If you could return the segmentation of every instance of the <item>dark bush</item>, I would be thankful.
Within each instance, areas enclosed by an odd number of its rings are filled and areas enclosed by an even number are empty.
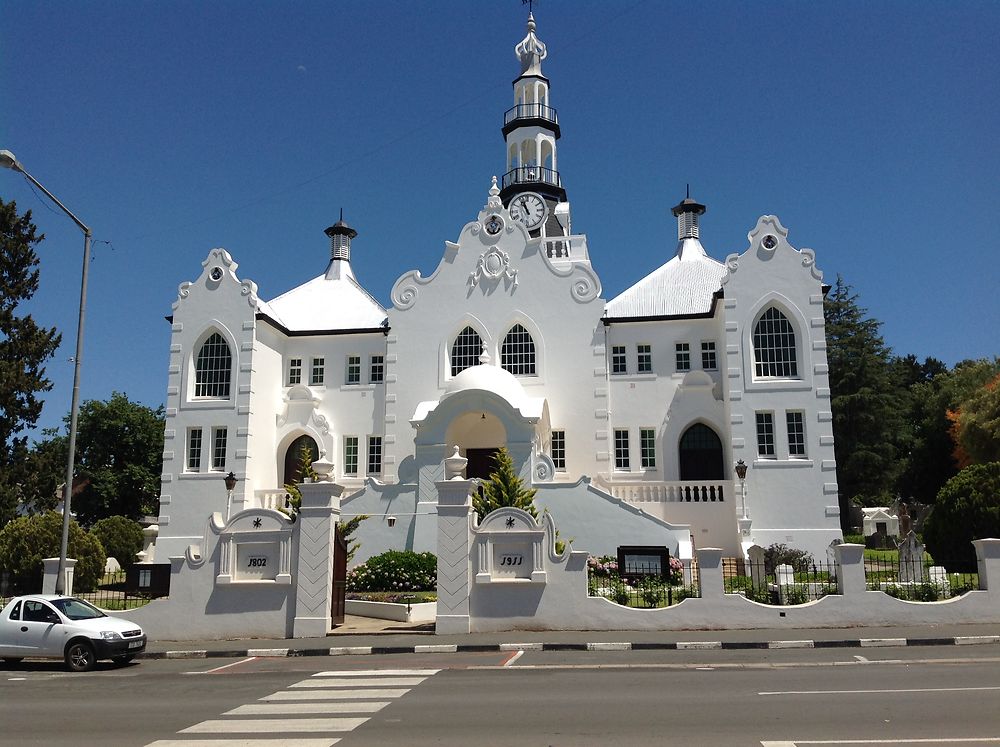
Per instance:
[[[46,513],[12,520],[0,532],[0,568],[9,571],[12,590],[16,593],[36,593],[41,591],[44,558],[59,557],[62,532],[62,516],[57,512],[51,511]],[[85,532],[76,522],[70,520],[67,555],[77,560],[74,572],[74,590],[80,592],[93,590],[103,576],[106,556],[103,546],[97,538]]]
[[[111,516],[97,521],[93,526],[90,531],[101,543],[108,557],[114,557],[123,569],[127,568],[136,562],[136,555],[142,550],[143,536],[141,525],[137,522],[124,516]]]
[[[813,556],[804,550],[791,548],[784,544],[771,544],[765,551],[764,558],[765,570],[766,574],[774,574],[776,568],[780,565],[790,565],[795,572],[807,572],[813,564]]]
[[[943,565],[951,572],[974,572],[977,566],[975,551],[970,541],[976,539],[1000,536],[1000,462],[967,466],[948,481],[939,492],[933,509],[924,526],[924,542],[937,563]]]

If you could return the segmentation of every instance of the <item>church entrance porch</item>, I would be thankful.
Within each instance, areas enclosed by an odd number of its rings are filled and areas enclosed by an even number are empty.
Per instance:
[[[488,479],[494,469],[494,458],[500,448],[469,448],[465,450],[465,455],[468,460],[465,471],[467,479],[479,478],[480,479]]]

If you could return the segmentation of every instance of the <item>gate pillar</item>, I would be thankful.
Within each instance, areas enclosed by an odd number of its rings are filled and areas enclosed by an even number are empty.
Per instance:
[[[344,490],[343,486],[330,482],[320,481],[298,485],[302,499],[296,523],[297,555],[297,572],[295,576],[295,615],[292,628],[292,637],[297,638],[326,636],[331,627],[331,601],[333,582],[334,535],[341,511],[340,498]]]
[[[435,482],[438,495],[437,512],[438,525],[437,602],[436,634],[457,634],[470,632],[470,555],[472,514],[471,493],[475,482],[460,477],[467,460],[459,455],[457,446],[454,455],[444,460],[447,480]]]

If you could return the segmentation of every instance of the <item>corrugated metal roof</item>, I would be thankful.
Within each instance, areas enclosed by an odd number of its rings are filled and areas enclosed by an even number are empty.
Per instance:
[[[723,264],[707,256],[698,239],[688,238],[680,242],[676,255],[669,261],[607,303],[605,318],[625,318],[687,315],[708,313],[711,309],[713,296],[721,287],[721,280],[726,268]]]
[[[271,300],[262,310],[290,331],[327,331],[361,329],[372,329],[382,326],[387,317],[387,312],[356,280],[347,260],[332,260],[326,273]]]

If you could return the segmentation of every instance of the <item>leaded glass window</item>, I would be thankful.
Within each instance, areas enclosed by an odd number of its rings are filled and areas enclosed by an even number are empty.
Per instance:
[[[528,331],[520,324],[515,324],[506,335],[501,348],[501,368],[516,376],[535,375],[536,371],[535,362],[535,346],[532,338]]]
[[[455,376],[465,369],[479,364],[479,359],[482,353],[482,340],[479,334],[472,327],[467,326],[456,337],[451,350],[451,375]]]
[[[771,458],[775,457],[774,425],[772,412],[756,412],[756,423],[758,456]]]
[[[637,373],[652,373],[652,364],[651,345],[647,344],[639,344],[637,347]]]
[[[760,377],[781,377],[786,378],[797,377],[797,353],[794,329],[788,319],[775,307],[770,307],[762,315],[755,326],[753,334],[753,343],[755,359],[755,376]]]
[[[640,431],[640,447],[641,465],[643,469],[653,469],[656,467],[655,454],[655,429],[649,428],[642,428]]]
[[[558,470],[564,470],[566,466],[566,451],[565,430],[553,430],[551,436],[551,456],[554,467]]]
[[[344,475],[357,475],[358,471],[358,451],[359,445],[357,436],[348,436],[344,438]]]
[[[788,449],[789,457],[794,458],[802,458],[806,456],[806,451],[804,425],[804,414],[800,411],[786,411],[786,422],[788,441]]]
[[[615,460],[615,470],[627,471],[630,469],[629,446],[629,433],[627,429],[614,429],[614,436]]]
[[[195,365],[195,397],[203,397],[225,399],[229,397],[232,360],[231,352],[228,345],[222,336],[217,332],[209,336],[202,346],[198,354]]]

